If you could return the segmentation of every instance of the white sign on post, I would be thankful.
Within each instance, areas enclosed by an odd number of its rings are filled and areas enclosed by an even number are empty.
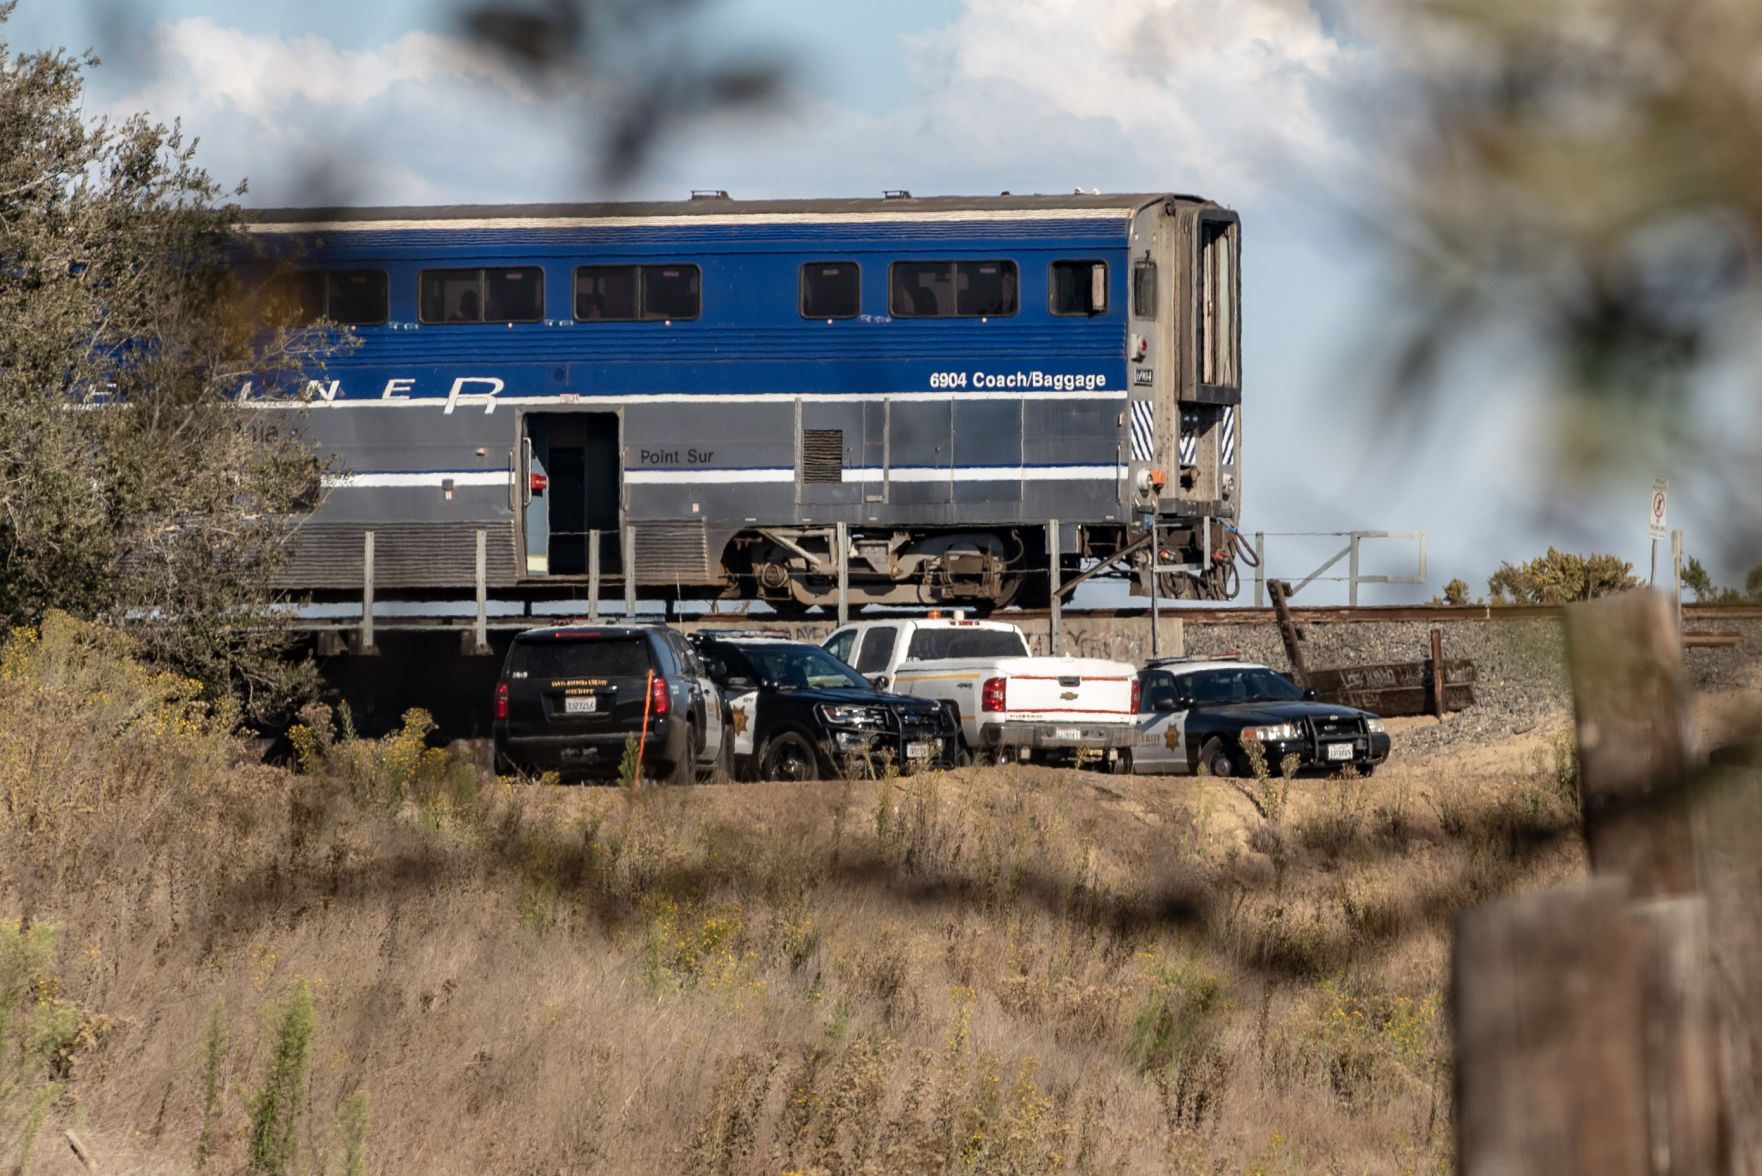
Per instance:
[[[1669,482],[1667,478],[1655,477],[1653,481],[1649,515],[1649,535],[1652,540],[1664,540],[1668,538],[1667,521],[1667,501]]]

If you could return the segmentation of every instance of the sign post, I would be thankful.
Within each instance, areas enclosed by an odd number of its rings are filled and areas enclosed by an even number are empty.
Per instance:
[[[1651,541],[1651,573],[1649,579],[1649,586],[1655,586],[1656,578],[1657,547],[1659,542],[1669,537],[1667,525],[1667,503],[1669,479],[1654,476],[1649,511],[1649,534]]]

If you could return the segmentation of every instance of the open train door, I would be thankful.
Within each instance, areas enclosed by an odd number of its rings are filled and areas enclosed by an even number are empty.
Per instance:
[[[589,573],[589,546],[597,534],[602,575],[621,574],[620,526],[622,473],[619,417],[617,413],[576,411],[523,414],[515,483],[523,530],[527,576],[580,576]]]

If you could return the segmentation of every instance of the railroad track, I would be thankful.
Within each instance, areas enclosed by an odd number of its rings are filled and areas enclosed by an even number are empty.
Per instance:
[[[1374,606],[1292,606],[1289,611],[1295,623],[1432,623],[1436,624],[1560,619],[1563,605],[1378,605]],[[1178,619],[1196,625],[1275,625],[1277,616],[1271,607],[1186,605],[1163,605],[1157,612],[1162,621]],[[832,616],[797,618],[731,612],[668,617],[673,622],[759,627],[814,623],[832,624]],[[1762,605],[1683,604],[1684,622],[1696,624],[1762,620]],[[376,613],[374,628],[383,631],[454,630],[473,626],[473,616],[391,617]],[[1060,611],[1065,624],[1099,620],[1149,619],[1148,605],[1128,608],[1066,608]],[[515,630],[558,621],[564,618],[549,616],[488,617],[487,629]],[[361,624],[357,617],[301,618],[294,627],[315,630],[352,630]],[[994,618],[1015,623],[1050,621],[1050,609],[999,611]],[[661,613],[641,613],[643,620],[662,620]],[[606,624],[618,624],[619,616],[602,617]]]

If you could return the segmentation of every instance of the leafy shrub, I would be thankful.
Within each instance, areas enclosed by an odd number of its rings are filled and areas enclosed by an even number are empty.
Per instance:
[[[1596,598],[1631,589],[1639,585],[1631,564],[1610,553],[1585,556],[1561,552],[1551,546],[1545,555],[1516,566],[1504,562],[1488,581],[1488,591],[1494,603],[1568,603]]]

